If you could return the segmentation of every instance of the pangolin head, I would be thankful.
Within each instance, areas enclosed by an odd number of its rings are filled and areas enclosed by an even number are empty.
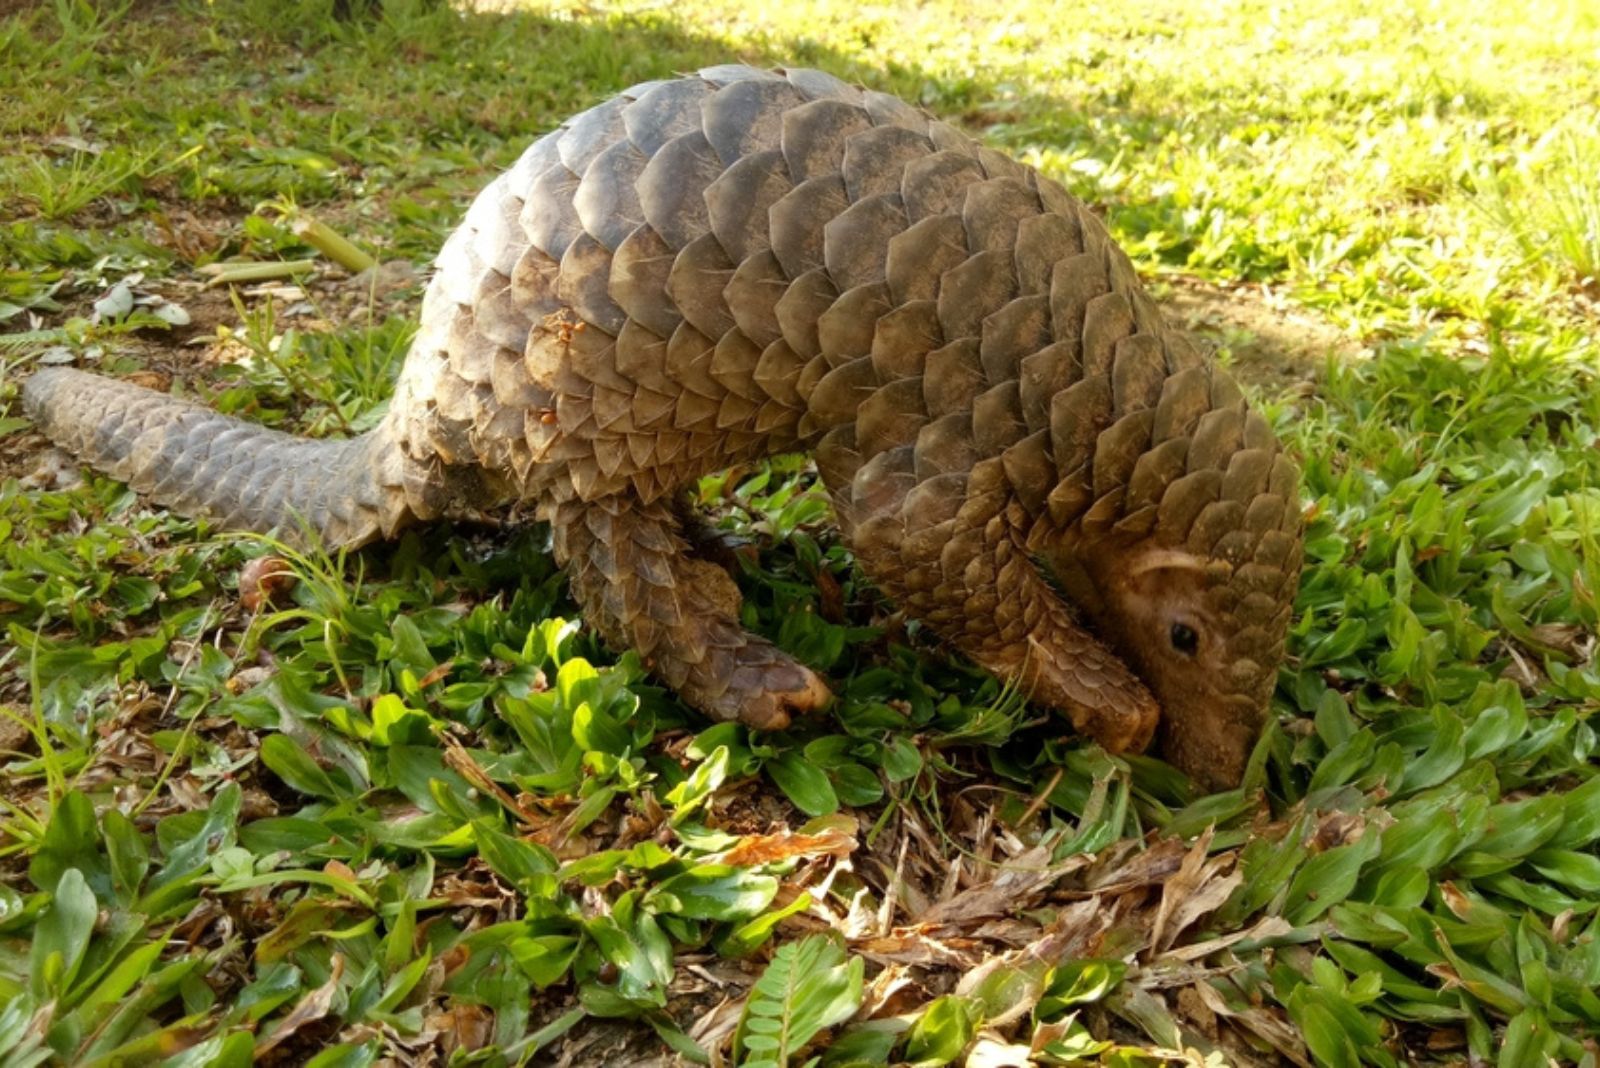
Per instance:
[[[1208,790],[1237,787],[1265,719],[1284,651],[1302,560],[1302,520],[1298,472],[1260,415],[1250,410],[1222,372],[1214,371],[1209,410],[1148,445],[1149,454],[1165,453],[1163,463],[1132,464],[1132,475],[1115,502],[1103,499],[1058,540],[1044,561],[1096,632],[1147,685],[1162,709],[1155,739],[1161,755]]]
[[[1284,650],[1299,563],[1297,551],[1279,567],[1196,555],[1185,550],[1146,544],[1106,553],[1091,574],[1099,596],[1088,612],[1096,629],[1148,685],[1162,709],[1156,741],[1162,756],[1208,790],[1236,787],[1265,719]]]

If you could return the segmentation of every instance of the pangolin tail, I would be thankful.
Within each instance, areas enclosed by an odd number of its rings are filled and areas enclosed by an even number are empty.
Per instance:
[[[89,464],[173,510],[192,517],[207,516],[226,528],[274,533],[295,545],[320,541],[326,547],[359,545],[389,534],[416,516],[405,495],[407,462],[385,424],[347,441],[303,439],[221,414],[197,404],[128,383],[66,368],[46,368],[35,373],[23,386],[25,409],[48,437]]]

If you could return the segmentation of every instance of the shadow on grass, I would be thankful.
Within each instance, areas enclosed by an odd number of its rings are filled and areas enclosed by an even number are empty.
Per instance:
[[[361,110],[363,93],[383,87],[382,112],[388,121],[442,149],[450,142],[483,149],[458,177],[465,195],[518,155],[525,145],[572,114],[639,82],[729,62],[813,67],[908,99],[1014,152],[1043,147],[1105,157],[1144,146],[1152,150],[1182,129],[1220,139],[1231,127],[1255,117],[1244,107],[1187,111],[1177,99],[1164,111],[1120,105],[1096,111],[1088,101],[1039,92],[990,70],[954,74],[904,62],[871,63],[810,38],[733,42],[713,29],[701,28],[667,9],[645,14],[597,13],[565,18],[488,1],[463,11],[429,0],[368,0],[365,14],[329,18],[334,0],[306,0],[274,9],[252,0],[222,0],[189,12],[216,27],[245,28],[315,57],[319,67],[353,74],[352,103]],[[1256,348],[1269,351],[1269,362],[1303,376],[1319,366],[1328,345],[1300,354],[1295,330],[1275,328],[1278,313],[1257,300],[1248,310]],[[453,202],[425,220],[412,235],[412,252],[424,251],[431,231],[448,232],[461,208]],[[1183,325],[1214,337],[1213,324],[1181,307],[1173,311]],[[1147,224],[1166,225],[1163,206],[1139,205]],[[1096,190],[1080,182],[1072,191],[1090,199]],[[292,68],[279,81],[295,78]]]

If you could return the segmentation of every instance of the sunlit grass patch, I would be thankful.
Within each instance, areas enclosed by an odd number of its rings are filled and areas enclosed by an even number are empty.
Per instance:
[[[1582,280],[1595,277],[1593,86],[1600,77],[1600,31],[1590,5],[1178,4],[736,2],[488,3],[198,0],[156,5],[54,0],[0,21],[0,191],[0,598],[0,1063],[361,1064],[429,1058],[454,1065],[640,1060],[671,1048],[690,1061],[869,1063],[1101,1064],[1272,1063],[1338,1065],[1591,1063],[1600,1028],[1600,668],[1600,356]],[[343,436],[378,419],[409,341],[425,267],[475,191],[542,131],[627,85],[728,60],[815,65],[909,98],[1041,167],[1095,206],[1147,276],[1315,319],[1350,345],[1298,358],[1294,383],[1254,391],[1306,473],[1307,564],[1273,717],[1239,789],[1204,798],[1157,759],[1110,757],[937,646],[872,590],[828,526],[827,502],[805,460],[789,457],[702,480],[691,497],[745,593],[745,622],[830,678],[835,706],[781,735],[701,722],[576,621],[542,527],[424,527],[355,554],[302,553],[174,517],[46,452],[16,404],[19,380],[41,359],[127,375],[294,433]],[[386,283],[352,279],[282,217],[292,203],[376,257]],[[204,287],[220,264],[288,262],[271,281]],[[287,572],[270,600],[252,601],[243,570],[272,555]]]
[[[1587,291],[1592,296],[1600,296],[1600,135],[1573,124],[1556,128],[1519,158],[1517,167],[1504,170],[1485,169],[1477,183],[1478,203],[1497,226],[1502,237],[1516,249],[1528,266]]]

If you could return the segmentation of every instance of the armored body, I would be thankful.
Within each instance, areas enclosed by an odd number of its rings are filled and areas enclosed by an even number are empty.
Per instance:
[[[1141,750],[1158,733],[1164,754],[1207,786],[1236,783],[1261,722],[1282,653],[1301,556],[1297,470],[1229,377],[1165,322],[1097,218],[1054,182],[898,100],[813,71],[725,67],[634,87],[546,135],[480,194],[442,251],[388,416],[369,434],[347,441],[300,440],[136,387],[60,368],[37,372],[24,390],[29,412],[55,440],[164,505],[238,527],[355,546],[411,523],[518,499],[536,504],[587,618],[612,645],[636,648],[657,676],[705,714],[774,730],[828,700],[819,677],[738,623],[739,591],[721,570],[690,555],[672,501],[699,475],[778,452],[811,451],[859,566],[889,597],[983,667],[1012,679],[1113,751]]]

